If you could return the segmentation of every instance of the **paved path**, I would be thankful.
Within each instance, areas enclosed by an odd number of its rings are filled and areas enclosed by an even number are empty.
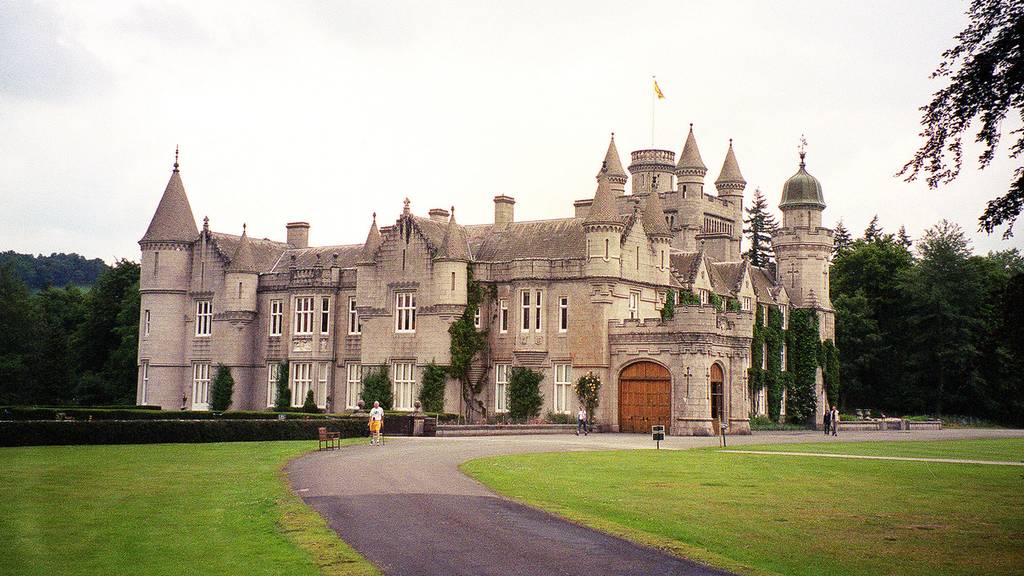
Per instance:
[[[811,456],[818,457],[849,459],[884,460],[940,463],[971,464],[1009,466],[1024,466],[1024,462],[963,459],[956,459],[921,457],[911,457],[843,454],[806,452],[771,451],[739,450],[721,450],[717,452],[726,453],[753,455]]]
[[[388,575],[510,575],[514,574],[691,575],[727,574],[667,554],[594,531],[499,497],[458,470],[459,463],[482,456],[527,452],[654,448],[647,435],[595,434],[587,437],[565,436],[529,436],[457,438],[393,438],[385,447],[354,446],[335,451],[312,453],[290,462],[286,470],[294,490],[323,516],[340,536]],[[913,440],[1024,436],[1024,431],[986,430],[945,430],[902,432],[849,432],[834,438],[811,432],[781,432],[729,438],[730,444],[876,440]],[[716,438],[669,437],[661,448],[676,449],[719,445]]]

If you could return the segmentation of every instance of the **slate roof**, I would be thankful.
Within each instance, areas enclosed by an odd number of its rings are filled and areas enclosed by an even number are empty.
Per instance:
[[[740,171],[733,149],[732,141],[730,140],[729,146],[720,175],[716,180],[716,184],[723,183],[746,183]]]
[[[617,176],[622,178],[626,178],[627,174],[622,166],[619,154],[615,145],[614,135],[613,133],[608,147],[602,168],[603,171],[606,166],[607,168],[607,176]],[[600,177],[600,171],[598,175]]]
[[[521,259],[585,259],[586,243],[582,220],[573,218],[547,220],[516,222],[497,227],[491,224],[465,226],[464,229],[475,261],[486,262],[503,262]]]
[[[598,185],[593,202],[583,224],[621,224],[621,221],[614,196],[611,190],[606,172],[598,175]]]
[[[177,168],[175,168],[170,178],[149,226],[140,242],[193,242],[198,238],[198,231],[194,217]]]
[[[714,262],[710,265],[713,270],[712,277],[713,279],[717,278],[721,284],[720,286],[713,284],[717,292],[722,293],[731,293],[739,290],[743,275],[743,270],[747,263],[742,262],[729,262],[725,263],[719,262]]]
[[[699,252],[674,252],[670,254],[670,265],[683,283],[692,283],[699,267]]]
[[[280,272],[289,270],[292,255],[296,256],[296,268],[311,268],[316,264],[318,254],[320,265],[326,268],[334,265],[333,254],[338,253],[337,265],[341,268],[354,268],[363,250],[363,244],[354,244],[352,245],[342,245],[302,248],[303,249],[287,249],[270,272]]]
[[[658,235],[671,237],[672,233],[669,229],[665,216],[660,196],[656,191],[648,193],[644,203],[642,220],[645,232],[649,235]]]
[[[435,258],[442,259],[460,261],[465,261],[467,262],[471,260],[468,242],[464,228],[456,223],[453,207],[451,214],[440,249]]]
[[[376,253],[380,247],[382,242],[380,233],[376,221],[376,213],[374,213],[372,224],[365,241],[358,261],[360,263],[371,263],[375,261]]]
[[[775,284],[774,280],[771,276],[768,271],[762,268],[751,266],[750,268],[752,284],[758,300],[765,302],[777,302],[779,289]]]
[[[253,251],[252,244],[243,225],[243,233],[232,256],[226,271],[232,272],[258,273],[260,270]]]
[[[289,248],[286,243],[273,241],[268,239],[257,239],[249,237],[248,241],[254,266],[260,272],[270,271],[281,256]],[[241,240],[241,236],[210,231],[209,235],[214,246],[223,257],[228,260],[237,253]]]
[[[703,162],[694,136],[692,123],[677,165],[677,169],[694,169],[706,171],[707,169]]]

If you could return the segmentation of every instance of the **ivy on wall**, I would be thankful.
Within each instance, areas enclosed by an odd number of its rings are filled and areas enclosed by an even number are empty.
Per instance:
[[[788,374],[782,371],[781,353],[786,334],[782,327],[782,314],[777,306],[768,306],[768,325],[764,326],[764,311],[762,306],[757,306],[755,314],[755,322],[751,347],[751,366],[748,371],[748,382],[751,398],[763,388],[767,388],[768,415],[775,423],[780,421],[782,396],[787,383],[790,379]],[[767,343],[768,363],[764,362],[764,347]],[[761,367],[767,365],[766,370]]]
[[[487,380],[488,370],[483,370],[481,376],[475,381],[471,378],[470,369],[478,354],[488,352],[487,332],[476,328],[474,324],[474,317],[486,296],[490,293],[493,297],[495,289],[492,285],[490,289],[473,278],[472,267],[467,271],[467,306],[462,315],[449,326],[451,363],[448,368],[449,374],[459,380],[467,419],[471,419],[473,413],[477,412],[486,418],[487,413],[486,404],[478,398]],[[488,364],[487,359],[483,358],[484,366]]]
[[[665,301],[661,311],[661,320],[668,320],[673,318],[675,314],[675,310],[676,292],[670,288],[666,293]]]
[[[815,309],[795,309],[791,311],[788,333],[789,368],[794,378],[787,388],[786,407],[787,419],[802,423],[810,423],[814,420],[816,404],[815,386],[817,370],[819,366],[819,352],[820,346],[818,317]]]
[[[840,379],[840,370],[839,351],[832,340],[830,339],[821,343],[819,351],[819,364],[822,370],[825,389],[829,404],[837,407],[839,399]]]

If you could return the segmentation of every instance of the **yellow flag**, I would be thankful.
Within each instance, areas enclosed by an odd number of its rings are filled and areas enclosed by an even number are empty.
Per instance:
[[[665,99],[665,97],[658,84],[656,80],[657,79],[652,79],[653,81],[653,88],[656,95],[658,99]]]

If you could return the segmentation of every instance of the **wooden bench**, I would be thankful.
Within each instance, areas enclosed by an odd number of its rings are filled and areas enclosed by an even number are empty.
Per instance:
[[[340,432],[329,432],[326,427],[320,427],[318,430],[318,450],[340,448]]]

